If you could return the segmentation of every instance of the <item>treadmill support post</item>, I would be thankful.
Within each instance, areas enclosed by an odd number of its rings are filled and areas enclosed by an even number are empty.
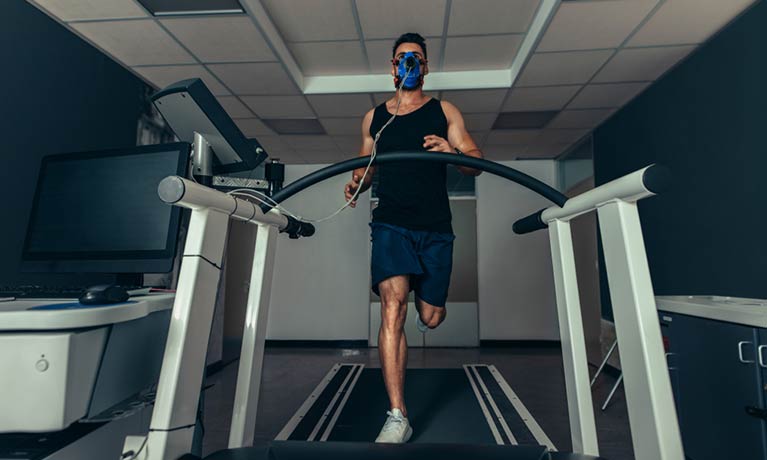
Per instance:
[[[272,225],[258,224],[247,304],[245,323],[241,350],[228,448],[252,446],[255,435],[256,418],[263,364],[264,347],[270,300],[277,229]]]
[[[149,432],[145,439],[140,442],[134,437],[127,437],[124,449],[125,454],[129,450],[134,452],[132,458],[139,460],[158,460],[175,459],[189,452],[192,443],[197,416],[198,402],[204,374],[207,350],[218,288],[221,277],[221,269],[229,222],[229,214],[209,208],[192,210],[165,350]]]
[[[588,455],[598,456],[599,452],[591,392],[579,293],[577,281],[571,229],[569,221],[555,220],[549,222],[549,232],[554,273],[554,278],[567,398],[573,452]]]
[[[598,207],[598,216],[617,338],[621,356],[626,398],[635,456],[636,460],[676,460],[684,458],[679,428],[663,346],[652,284],[645,249],[637,204],[617,199]]]

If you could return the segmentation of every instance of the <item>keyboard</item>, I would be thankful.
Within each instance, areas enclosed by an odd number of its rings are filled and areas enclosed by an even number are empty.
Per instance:
[[[31,299],[77,299],[89,287],[79,286],[47,286],[26,285],[22,286],[0,286],[0,298]],[[134,286],[124,288],[129,291],[142,289],[142,287]]]

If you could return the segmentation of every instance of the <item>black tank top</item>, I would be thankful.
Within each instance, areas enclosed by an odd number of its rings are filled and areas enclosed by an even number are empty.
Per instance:
[[[413,230],[421,230],[452,234],[451,217],[446,184],[446,165],[426,162],[396,162],[376,165],[378,180],[377,194],[379,198],[379,205],[373,212],[373,222],[387,223]],[[377,155],[384,155],[388,152],[403,151],[417,151],[427,155],[435,154],[424,149],[424,135],[436,135],[447,139],[447,121],[439,100],[433,98],[414,112],[398,116],[383,131],[377,145]],[[391,116],[384,103],[376,107],[370,129],[370,134],[374,139],[376,134]]]

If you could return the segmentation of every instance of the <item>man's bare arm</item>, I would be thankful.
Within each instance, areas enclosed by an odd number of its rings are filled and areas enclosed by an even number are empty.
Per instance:
[[[463,118],[457,107],[446,101],[441,101],[442,107],[448,122],[448,141],[452,147],[457,148],[463,152],[466,156],[471,156],[477,158],[483,158],[483,154],[478,147],[465,127]],[[458,166],[459,171],[466,175],[478,176],[482,171],[476,169]]]
[[[362,181],[366,168],[358,168],[353,171],[352,180],[346,184],[344,191],[345,197],[347,201],[351,199],[358,188],[360,194],[369,189],[372,184],[373,176],[376,168],[372,165]],[[374,140],[370,133],[370,129],[375,109],[371,109],[363,118],[362,127],[362,142],[359,153],[359,157],[370,156],[372,153]],[[356,199],[351,205],[353,208],[356,204]]]

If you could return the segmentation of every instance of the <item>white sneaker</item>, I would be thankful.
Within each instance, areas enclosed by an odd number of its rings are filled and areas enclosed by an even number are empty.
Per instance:
[[[407,418],[405,418],[401,411],[395,408],[387,412],[388,417],[384,425],[375,441],[377,443],[406,443],[412,435],[413,431]]]
[[[427,325],[423,323],[421,319],[420,314],[417,310],[415,314],[416,318],[416,325],[418,330],[422,333],[426,333],[429,329]]]

